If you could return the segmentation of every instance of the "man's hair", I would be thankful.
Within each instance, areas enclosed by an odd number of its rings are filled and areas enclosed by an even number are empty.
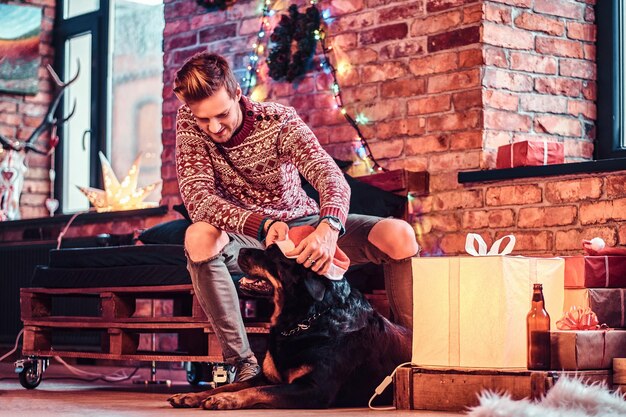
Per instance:
[[[175,78],[173,91],[179,99],[185,103],[192,103],[200,101],[213,95],[224,85],[230,98],[235,98],[238,84],[232,71],[228,63],[222,56],[205,52],[201,52],[188,59],[178,71]]]

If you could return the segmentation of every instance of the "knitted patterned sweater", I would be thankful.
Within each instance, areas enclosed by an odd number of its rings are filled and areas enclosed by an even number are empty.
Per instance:
[[[350,189],[340,170],[293,108],[274,103],[258,103],[242,97],[240,104],[243,112],[243,125],[227,143],[217,144],[198,127],[189,108],[185,104],[178,109],[176,129],[176,169],[181,196],[193,222],[205,221],[225,231],[242,233],[255,238],[264,217],[286,221],[313,214],[336,216],[345,224],[349,207]],[[302,190],[299,172],[307,179],[320,194],[320,206]]]

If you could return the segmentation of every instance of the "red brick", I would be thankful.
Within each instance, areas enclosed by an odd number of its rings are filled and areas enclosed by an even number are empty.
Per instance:
[[[545,113],[566,113],[567,103],[566,98],[562,97],[546,95],[523,95],[521,98],[521,109],[527,111]]]
[[[398,61],[394,62],[384,62],[381,64],[366,65],[361,68],[361,79],[363,83],[367,83],[395,79],[405,76],[408,72],[406,65],[401,62]]]
[[[583,86],[583,82],[579,80],[560,78],[536,78],[534,87],[536,91],[543,94],[558,95],[563,95],[571,97],[576,97],[580,96]]]
[[[622,174],[617,175],[610,175],[605,178],[606,190],[606,194],[608,198],[622,197],[626,195],[626,175]]]
[[[464,211],[462,219],[462,228],[472,230],[484,228],[502,228],[514,226],[514,214],[513,210],[507,209],[496,209],[492,210],[484,210]]]
[[[581,115],[587,118],[592,120],[596,120],[597,116],[597,112],[596,105],[593,101],[577,100],[569,100],[567,104],[567,112],[572,115],[577,116]]]
[[[531,7],[532,3],[532,0],[490,0],[495,3],[500,3],[509,5],[522,8],[527,8]]]
[[[463,5],[477,2],[479,0],[427,0],[426,7],[427,12],[436,12],[453,8],[456,8]]]
[[[500,6],[490,3],[484,3],[485,20],[501,24],[505,24],[507,25],[512,22],[512,17],[511,8],[504,6]]]
[[[208,27],[220,24],[226,22],[226,13],[201,13],[203,14],[192,16],[190,19],[190,29],[194,30]]]
[[[515,232],[516,240],[515,251],[525,253],[544,253],[552,249],[552,244],[553,236],[551,232],[545,231],[535,232],[537,231],[532,231],[524,232],[519,231]],[[501,232],[496,234],[496,239],[503,237],[509,233]]]
[[[423,220],[430,223],[430,228],[435,231],[450,232],[458,231],[460,227],[460,223],[455,213],[448,213],[444,214],[435,214],[425,215]]]
[[[365,45],[374,44],[386,41],[402,39],[406,38],[408,31],[408,27],[406,23],[399,23],[385,26],[360,32],[359,39],[360,37],[360,44]]]
[[[580,206],[580,223],[583,225],[603,223],[606,223],[610,221],[626,221],[626,198],[622,198],[609,201],[602,201],[587,203],[582,203]]]
[[[164,40],[164,49],[166,50],[181,49],[186,47],[193,46],[197,45],[198,41],[197,33],[185,33],[177,36],[171,36]]]
[[[617,244],[616,234],[614,228],[602,227],[586,227],[583,229],[572,229],[560,231],[557,231],[555,238],[555,249],[558,254],[563,254],[564,251],[575,251],[571,254],[579,255],[581,253],[582,243],[582,239],[590,239],[594,237],[600,237],[610,246]]]
[[[0,112],[3,114],[8,114],[17,112],[18,107],[16,102],[4,101],[0,101]],[[3,99],[4,100],[4,96]]]
[[[397,41],[390,44],[386,45],[380,49],[380,57],[383,59],[395,59],[410,56],[416,56],[424,54],[427,48],[426,43],[426,38],[422,38],[418,39],[413,39],[406,41]]]
[[[583,45],[584,59],[591,61],[596,61],[596,57],[597,51],[595,44],[585,44]]]
[[[583,97],[587,99],[588,100],[596,100],[597,98],[597,86],[595,82],[589,81],[583,81],[582,84],[582,91]]]
[[[480,69],[472,69],[470,70],[462,71],[441,75],[434,75],[429,77],[427,83],[427,93],[435,93],[453,90],[459,90],[474,87],[480,85]]]
[[[584,16],[584,20],[587,22],[594,23],[596,19],[595,18],[595,10],[594,8],[589,6],[585,8]]]
[[[413,118],[407,118],[408,125],[408,129],[407,134],[411,136],[419,135],[424,133],[426,124],[425,118],[421,117],[415,117]]]
[[[592,158],[594,148],[592,140],[588,140],[585,138],[580,138],[570,139],[566,138],[563,142],[564,142],[564,147],[566,162],[573,159],[577,160],[581,160],[582,157],[587,160],[591,160]]]
[[[545,196],[547,202],[554,204],[569,202],[575,202],[589,200],[597,200],[602,194],[602,180],[599,178],[581,178],[573,180],[553,181],[546,182]]]
[[[348,88],[342,88],[342,93],[345,103],[354,103],[364,101],[370,101],[378,97],[378,85],[371,85],[369,86],[360,86]],[[422,82],[422,91],[425,90],[425,82]],[[394,83],[397,81],[390,81],[390,83]],[[420,84],[416,82],[415,84]]]
[[[581,40],[591,42],[596,42],[596,24],[587,24],[576,22],[567,22],[567,36],[572,39]]]
[[[580,122],[578,119],[560,116],[540,115],[535,118],[535,130],[538,132],[543,132],[565,136],[582,136],[582,130]]]
[[[367,28],[373,26],[376,20],[376,11],[367,11],[365,12],[361,12],[357,14],[348,14],[340,17],[333,21],[332,26],[332,32],[335,34],[354,30],[354,28],[358,28],[362,29]]]
[[[369,125],[361,126],[360,129],[366,137],[375,137],[378,139],[388,139],[394,137],[407,135],[408,131],[408,123],[407,119],[403,118],[398,120],[384,121]],[[350,135],[343,135],[346,137],[354,136],[354,131],[352,131]],[[350,125],[346,126],[352,129]]]
[[[163,35],[166,40],[169,36],[169,35],[186,32],[190,30],[190,24],[188,20],[184,19],[174,21],[166,22]]]
[[[450,152],[444,152],[430,155],[428,162],[428,171],[431,172],[455,170],[463,169],[468,170],[474,170],[480,168],[480,151],[466,151]]]
[[[444,192],[434,195],[432,205],[433,209],[437,211],[441,211],[482,207],[482,190],[460,190],[458,191]]]
[[[467,68],[472,67],[479,66],[483,64],[483,57],[481,49],[471,49],[465,50],[460,51],[458,55],[459,61],[459,68]]]
[[[480,126],[480,111],[471,110],[463,112],[443,115],[442,116],[428,117],[426,120],[426,132],[442,131],[446,132],[450,131],[472,129]]]
[[[508,68],[509,66],[507,56],[504,49],[492,47],[488,47],[484,47],[485,65],[490,66],[494,66],[504,68]]]
[[[348,14],[352,13],[357,12],[364,9],[365,5],[363,0],[347,0],[342,2],[330,3],[331,16],[340,16],[344,14]],[[244,7],[255,10],[256,9],[248,4],[244,3]]]
[[[426,83],[425,79],[417,79],[409,78],[411,79],[393,80],[382,83],[381,88],[381,97],[387,98],[396,97],[404,97],[424,94],[426,87]]]
[[[369,120],[375,122],[373,121],[385,120],[391,118],[399,117],[404,115],[406,111],[404,103],[400,102],[397,100],[380,100],[375,103],[361,106],[361,112],[368,115]]]
[[[200,30],[198,34],[200,43],[208,43],[219,40],[231,38],[237,35],[237,23],[229,23],[221,25],[210,27],[206,29]]]
[[[485,194],[485,198],[486,206],[524,205],[527,204],[540,203],[542,200],[542,189],[537,185],[533,185],[527,184],[525,185],[493,187],[488,187]]]
[[[531,119],[529,116],[516,113],[494,110],[487,108],[484,112],[484,120],[485,128],[489,129],[511,131],[529,131],[531,126]]]
[[[533,86],[533,80],[530,76],[523,74],[495,69],[486,69],[483,81],[484,86],[499,89],[503,89],[522,92],[523,91],[531,91]]]
[[[552,74],[556,74],[557,70],[557,61],[555,58],[548,56],[539,56],[526,53],[516,52],[511,52],[510,56],[511,62],[511,69],[537,73]]]
[[[619,243],[621,245],[626,245],[626,224],[624,224],[619,226],[618,231],[619,236],[618,237],[619,241],[615,243]]]
[[[463,8],[463,24],[465,25],[482,22],[483,18],[483,7],[481,3],[476,4]]]
[[[456,52],[451,52],[447,53],[443,53],[425,56],[421,58],[411,59],[409,63],[409,67],[412,74],[419,76],[428,74],[448,72],[448,71],[456,69],[458,65],[458,56]]]
[[[408,101],[408,115],[414,115],[436,113],[444,112],[450,110],[451,106],[451,96],[446,94],[447,95],[430,96],[423,98],[416,99]]]
[[[412,37],[423,36],[450,30],[460,25],[462,18],[461,12],[457,9],[452,11],[435,15],[430,15],[424,18],[419,18],[412,21],[410,32]]]
[[[401,139],[397,140],[377,141],[369,143],[373,156],[374,155],[377,160],[380,159],[393,158],[401,156],[403,152],[404,148],[404,141]]]
[[[519,104],[519,97],[517,94],[513,94],[498,90],[486,90],[484,95],[484,99],[486,106],[502,110],[517,111]]]
[[[415,16],[423,13],[423,4],[420,2],[411,2],[409,3],[382,9],[378,11],[378,24],[384,24],[399,20],[405,21],[407,17]],[[351,28],[360,28],[363,26],[351,26]]]
[[[534,48],[534,38],[532,33],[525,30],[522,30],[506,26],[503,26],[489,22],[484,22],[482,41],[486,44],[513,49],[530,50]]]
[[[377,61],[378,59],[378,54],[375,50],[368,48],[353,49],[355,50],[345,51],[349,58],[349,61],[361,64],[365,64]]]
[[[332,44],[334,48],[338,48],[345,51],[352,50],[356,48],[358,43],[357,33],[349,32],[351,33],[345,33],[334,36],[328,42],[329,45]]]
[[[564,59],[560,61],[560,75],[571,77],[595,80],[597,77],[596,68],[596,64],[587,61],[571,60]]]
[[[515,18],[514,22],[517,27],[524,29],[546,33],[551,35],[560,36],[564,35],[564,23],[558,20],[537,14],[523,12]]]
[[[575,58],[583,58],[583,50],[581,42],[545,37],[536,37],[536,51],[543,54]]]
[[[584,6],[585,5],[574,3],[568,0],[535,0],[534,11],[540,13],[568,18],[576,20],[583,20]]]
[[[560,206],[558,207],[538,207],[520,208],[518,215],[518,227],[523,228],[541,228],[545,227],[569,225],[573,224],[576,220],[577,210],[575,206]]]
[[[482,108],[482,89],[476,89],[457,93],[453,94],[452,99],[454,105],[454,109],[458,111],[461,110],[465,110],[471,108]]]
[[[429,189],[431,194],[441,191],[448,191],[460,188],[458,182],[458,173],[454,171],[449,171],[445,172],[439,172],[435,174],[429,175]]]
[[[434,135],[423,135],[419,137],[409,138],[406,141],[405,154],[408,156],[421,155],[436,152],[440,152],[448,150],[449,136],[445,134],[436,134]]]
[[[455,30],[440,34],[428,36],[427,43],[429,53],[430,52],[435,52],[459,47],[468,45],[477,44],[480,40],[480,26],[474,26]]]
[[[513,142],[512,137],[512,133],[499,130],[494,131],[492,130],[485,130],[484,149],[496,149],[501,146],[509,144]]]
[[[482,149],[483,141],[483,135],[481,130],[477,130],[475,131],[470,131],[458,132],[451,136],[450,141],[450,149],[455,150]]]

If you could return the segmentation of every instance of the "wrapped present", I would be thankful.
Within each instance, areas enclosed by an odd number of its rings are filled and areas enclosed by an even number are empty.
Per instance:
[[[564,163],[564,147],[563,143],[537,140],[538,141],[523,141],[501,146],[498,149],[496,163],[496,168],[509,168],[523,166],[535,166]]]
[[[504,251],[499,249],[501,241],[497,241],[489,252],[480,236],[469,234],[466,251],[477,256],[417,258],[412,259],[414,303],[413,348],[413,362],[420,365],[500,368],[513,367],[527,367],[526,317],[530,309],[533,283],[541,281],[547,309],[551,314],[551,328],[556,330],[556,321],[560,318],[563,301],[564,262],[562,258],[535,258],[512,256],[479,256],[484,255],[503,255],[511,251],[514,237]],[[477,252],[473,247],[476,242],[480,245]]]
[[[626,357],[626,330],[610,330],[564,331],[551,331],[551,368],[557,370],[578,370],[611,369],[613,358]]]
[[[591,289],[565,288],[564,311],[566,311],[573,306],[585,308],[589,308],[597,315],[599,322],[613,328],[626,328],[626,308],[625,304],[626,298],[626,288],[593,288]]]
[[[563,258],[565,259],[565,284],[566,288],[617,288],[626,287],[626,256],[568,256]]]

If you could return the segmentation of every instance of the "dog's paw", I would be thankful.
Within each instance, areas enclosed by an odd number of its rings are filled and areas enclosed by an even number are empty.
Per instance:
[[[214,395],[207,398],[202,402],[201,407],[208,410],[227,410],[238,409],[242,408],[242,404],[239,397],[236,393],[222,393]]]
[[[185,394],[177,394],[170,397],[168,401],[173,407],[178,408],[192,408],[199,407],[203,401],[206,397],[200,395],[196,393],[189,393]]]

